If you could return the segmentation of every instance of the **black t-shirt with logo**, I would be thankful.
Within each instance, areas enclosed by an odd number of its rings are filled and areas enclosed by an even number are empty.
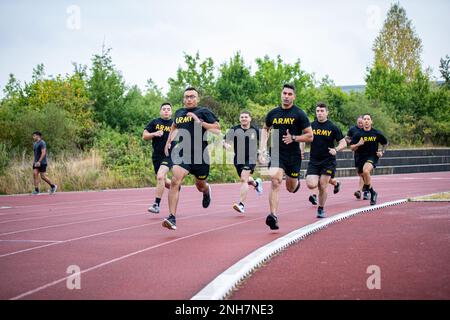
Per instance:
[[[257,154],[259,138],[259,129],[255,126],[251,125],[248,129],[243,129],[240,124],[230,128],[224,138],[228,143],[233,143],[234,151],[234,164],[255,164],[257,159]]]
[[[353,138],[354,135],[361,130],[362,130],[364,129],[357,127],[359,126],[355,126],[351,127],[348,131],[347,134],[348,137]]]
[[[195,122],[193,118],[187,115],[187,113],[191,112],[195,114],[199,119],[207,123],[211,124],[219,121],[212,111],[204,107],[197,107],[193,108],[183,108],[176,111],[174,119],[174,123],[177,129],[186,131],[182,133],[179,132],[178,139],[179,140],[177,144],[181,145],[187,134],[189,134],[191,142],[190,141],[191,151],[191,159],[192,163],[197,163],[194,160],[194,154],[197,153],[203,155],[204,150],[209,146],[207,141],[203,139],[204,135],[207,130],[202,127],[201,123]],[[201,133],[200,137],[195,136],[200,134]],[[203,162],[204,161],[208,160],[203,158]],[[180,152],[180,156],[184,153]],[[209,157],[207,154],[204,156]]]
[[[387,138],[378,130],[372,128],[371,130],[367,131],[362,129],[353,136],[351,143],[352,145],[357,144],[362,137],[364,140],[364,144],[358,148],[355,152],[355,160],[362,158],[373,157],[377,157],[376,154],[378,150],[378,144],[384,145],[388,143]]]
[[[311,126],[313,130],[314,138],[311,144],[310,155],[311,161],[318,160],[324,160],[328,158],[335,159],[335,156],[331,155],[328,148],[335,148],[335,142],[338,142],[344,138],[341,130],[334,123],[329,120],[322,123],[316,120],[312,122]]]
[[[160,137],[153,137],[152,142],[153,151],[152,158],[156,159],[165,157],[164,151],[165,145],[168,139],[173,120],[171,119],[166,120],[161,118],[157,118],[148,123],[145,129],[150,133],[159,131],[163,131],[163,135]]]
[[[304,129],[310,127],[310,122],[305,112],[298,107],[294,105],[288,109],[284,109],[280,106],[273,109],[267,114],[265,121],[266,126],[274,129],[278,129],[278,136],[279,151],[284,155],[300,155],[299,142],[293,142],[289,144],[285,144],[282,140],[288,129],[291,135],[302,135]],[[274,136],[272,131],[271,137]]]

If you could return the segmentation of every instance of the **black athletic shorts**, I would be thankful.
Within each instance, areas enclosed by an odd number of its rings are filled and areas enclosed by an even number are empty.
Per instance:
[[[205,180],[207,179],[209,175],[210,165],[208,164],[188,164],[182,163],[177,165],[183,168],[193,175],[199,180]]]
[[[315,175],[319,176],[322,175],[328,175],[332,177],[330,178],[334,178],[336,171],[337,163],[335,158],[326,158],[328,159],[320,160],[310,159],[308,166],[307,173],[307,175]]]
[[[38,169],[38,171],[44,173],[46,172],[47,164],[41,164],[40,167],[36,167],[33,163],[33,169]]]
[[[363,168],[366,162],[368,162],[372,164],[375,169],[378,161],[378,157],[374,156],[370,156],[368,157],[361,157],[357,159],[355,159],[355,166],[357,169],[359,174],[362,174],[363,172]]]
[[[290,155],[279,154],[278,165],[277,162],[272,156],[269,164],[269,168],[274,167],[282,168],[285,172],[286,175],[292,178],[299,178],[299,176],[301,165],[302,160],[301,159],[301,155],[299,154],[288,154]]]
[[[165,157],[161,158],[152,158],[154,170],[155,174],[157,174],[161,165],[167,166],[170,170],[171,169],[173,165],[172,161],[170,157]]]
[[[249,173],[253,174],[256,166],[256,164],[234,164],[235,167],[239,177],[240,177],[243,170],[248,170],[252,171]]]

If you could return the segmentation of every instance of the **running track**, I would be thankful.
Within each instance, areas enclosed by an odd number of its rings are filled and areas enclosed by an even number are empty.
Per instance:
[[[245,216],[239,215],[230,207],[238,196],[239,188],[237,184],[217,185],[212,186],[213,200],[209,209],[201,208],[201,195],[192,187],[183,186],[180,201],[176,232],[161,227],[161,221],[167,214],[167,198],[165,194],[160,215],[152,215],[145,212],[154,197],[153,188],[98,192],[58,193],[52,196],[0,196],[0,299],[189,299],[224,270],[254,250],[296,229],[316,221],[315,210],[307,200],[309,194],[302,179],[302,187],[298,194],[292,195],[283,190],[280,195],[279,231],[271,232],[264,223],[268,210],[268,183],[264,184],[265,189],[264,196],[258,197],[251,191],[248,198]],[[372,181],[379,194],[378,203],[449,190],[450,182],[450,172],[441,173],[387,176],[375,176]],[[356,201],[352,195],[357,183],[356,178],[343,178],[341,192],[337,195],[329,195],[326,214],[331,215],[351,209],[368,205],[368,201]],[[80,266],[81,272],[81,290],[68,290],[66,285],[68,275],[67,268],[72,265]],[[352,229],[346,228],[343,234],[346,238],[352,238]],[[325,233],[336,227],[334,225],[318,233]],[[349,222],[345,221],[340,223],[342,228]],[[374,232],[380,226],[372,225]],[[365,214],[357,219],[364,219]]]

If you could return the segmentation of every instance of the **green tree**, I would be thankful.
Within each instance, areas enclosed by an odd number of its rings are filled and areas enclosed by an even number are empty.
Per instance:
[[[396,70],[409,81],[413,79],[417,69],[421,67],[421,60],[420,56],[422,51],[422,44],[420,39],[417,35],[411,21],[407,18],[405,9],[397,3],[392,5],[388,13],[382,29],[375,41],[373,48],[375,55],[375,65],[379,64],[386,67],[390,70]]]
[[[261,105],[278,105],[280,102],[280,93],[283,84],[290,83],[295,85],[297,93],[297,102],[301,107],[314,105],[312,97],[307,90],[314,88],[314,81],[313,76],[302,70],[300,66],[300,60],[298,60],[293,64],[284,63],[279,55],[276,60],[270,59],[268,55],[263,58],[257,58],[256,61],[258,68],[254,76],[256,84],[256,92],[252,102]]]
[[[168,94],[168,99],[173,103],[180,103],[183,97],[183,93],[186,87],[193,86],[199,90],[201,96],[215,96],[215,77],[214,72],[215,68],[212,58],[206,58],[202,62],[198,51],[195,56],[190,55],[185,53],[184,56],[186,67],[185,69],[179,67],[175,78],[169,78],[168,83],[170,87]]]
[[[219,75],[216,84],[217,97],[219,101],[237,105],[243,108],[247,107],[248,102],[252,97],[256,90],[256,85],[251,73],[250,67],[246,66],[242,56],[238,51],[231,59],[230,57],[229,63],[223,63],[219,70]]]
[[[126,87],[121,73],[115,69],[110,53],[111,49],[104,50],[103,48],[101,55],[96,54],[92,59],[91,75],[87,82],[88,86],[89,97],[93,102],[93,106],[95,114],[95,118],[97,122],[102,122],[111,126],[112,127],[120,126],[117,119],[120,119],[122,113],[122,109]]]
[[[446,55],[445,59],[443,58],[440,59],[440,63],[439,70],[443,79],[444,79],[444,86],[448,89],[450,89],[450,59],[449,55]]]

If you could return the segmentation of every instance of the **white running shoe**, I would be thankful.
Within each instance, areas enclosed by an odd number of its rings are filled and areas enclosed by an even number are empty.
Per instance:
[[[233,210],[234,209],[238,212],[243,214],[244,212],[245,214],[245,209],[244,205],[240,204],[236,204],[236,202],[233,206]]]
[[[158,214],[160,211],[160,206],[156,203],[153,204],[153,205],[148,208],[148,211],[152,213]]]

